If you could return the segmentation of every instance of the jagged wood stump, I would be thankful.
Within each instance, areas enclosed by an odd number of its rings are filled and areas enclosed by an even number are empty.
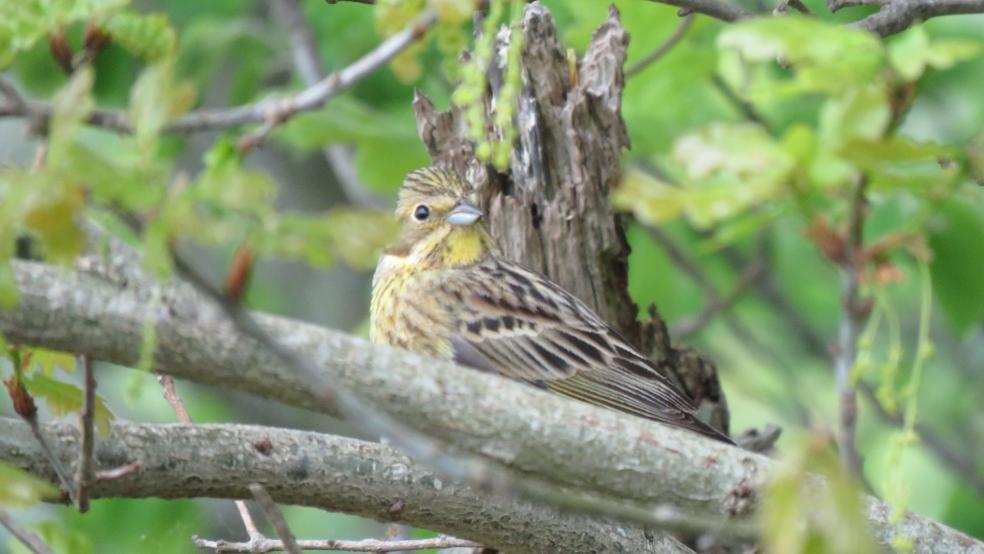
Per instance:
[[[413,103],[418,131],[435,164],[453,169],[474,184],[481,193],[492,233],[506,256],[547,275],[588,304],[648,355],[696,401],[705,420],[728,431],[728,411],[714,365],[692,350],[673,347],[665,324],[651,307],[649,320],[638,321],[638,308],[629,295],[627,285],[627,261],[629,249],[621,216],[612,212],[608,194],[619,181],[621,151],[629,146],[629,137],[621,113],[621,97],[624,86],[623,68],[629,38],[613,6],[607,20],[597,29],[583,59],[571,62],[558,40],[552,16],[544,6],[534,2],[525,8],[522,27],[525,39],[522,51],[522,86],[514,123],[518,136],[508,172],[501,173],[475,159],[475,145],[466,138],[464,114],[453,106],[446,112],[438,112],[431,101],[418,92]],[[494,103],[502,81],[502,65],[509,38],[507,31],[498,34],[489,73],[489,86],[484,99],[487,112]],[[490,126],[488,136],[497,138],[500,131]]]

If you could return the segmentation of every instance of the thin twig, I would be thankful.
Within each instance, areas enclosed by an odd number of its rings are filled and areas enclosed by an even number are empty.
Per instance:
[[[860,293],[861,254],[863,247],[863,229],[866,210],[866,179],[862,177],[857,184],[851,201],[845,245],[845,254],[841,269],[841,303],[842,311],[834,362],[835,377],[837,382],[839,403],[839,423],[838,446],[842,465],[852,475],[861,476],[863,467],[856,443],[857,401],[857,392],[853,384],[851,375],[857,355],[858,341],[866,315]]]
[[[672,335],[678,340],[683,340],[697,333],[713,320],[716,315],[725,313],[755,284],[765,271],[765,264],[760,261],[753,262],[742,271],[738,282],[727,295],[706,302],[704,308],[694,317],[673,327]]]
[[[317,109],[339,94],[347,90],[385,64],[423,36],[436,23],[437,15],[433,10],[428,9],[403,30],[384,41],[371,51],[345,68],[335,72],[298,93],[265,99],[252,103],[224,109],[203,109],[186,114],[169,123],[162,131],[170,133],[186,133],[225,129],[251,123],[264,124],[258,129],[243,139],[252,146],[260,143],[273,128],[300,113]],[[109,129],[121,133],[129,133],[133,130],[126,112],[121,110],[94,110],[87,119],[88,124]],[[6,106],[0,110],[0,116],[32,117],[46,122],[52,116],[53,108],[51,104],[25,99],[22,106]]]
[[[355,540],[300,540],[297,544],[301,550],[311,550],[353,552],[390,552],[432,549],[463,548],[481,548],[479,544],[471,541],[448,536],[440,536],[436,538],[407,540],[379,540],[375,539]],[[199,549],[232,553],[265,553],[285,550],[285,545],[281,540],[267,539],[260,543],[246,542],[233,542],[210,540],[194,537],[193,542]]]
[[[973,455],[968,456],[962,451],[947,444],[938,431],[922,422],[916,422],[915,431],[922,443],[942,462],[959,476],[963,482],[971,487],[980,496],[984,497],[984,478],[978,468],[978,462]],[[898,428],[903,428],[904,420],[902,413],[887,411],[878,400],[871,386],[861,381],[857,386],[878,416],[884,421]]]
[[[40,425],[36,415],[32,416],[22,418],[28,423],[33,435],[41,447],[59,480],[60,485],[73,503],[75,502],[74,488],[66,470],[60,461],[51,449],[40,428]]]
[[[167,375],[158,375],[157,379],[162,388],[162,392],[165,399],[172,408],[180,422],[186,424],[193,424],[192,420],[183,402],[176,392],[173,379]]]
[[[183,402],[176,390],[173,379],[167,375],[158,375],[157,378],[162,388],[162,392],[165,399],[171,406],[180,422],[189,425],[193,423],[192,419]],[[234,502],[242,520],[245,529],[251,542],[266,538],[259,531],[244,500],[235,500]]]
[[[748,120],[760,125],[772,134],[772,129],[770,124],[754,105],[742,98],[719,76],[715,74],[711,79],[712,83],[725,98]]]
[[[238,511],[248,536],[251,543],[256,543],[266,539],[266,538],[259,530],[244,500],[236,500],[234,502]]]
[[[290,529],[282,512],[273,501],[269,494],[262,486],[257,483],[251,483],[249,488],[254,498],[261,508],[269,521],[273,526],[281,540],[282,545],[282,549],[290,554],[301,554],[301,549],[298,544],[297,540]]]
[[[731,22],[753,16],[754,15],[740,8],[727,3],[716,0],[651,0],[656,2],[676,6],[680,8],[680,15],[688,15],[692,13],[700,13],[727,22]]]
[[[305,85],[311,86],[324,78],[323,64],[318,49],[315,34],[310,24],[304,15],[299,0],[274,0],[272,4],[273,12],[285,28],[291,44],[294,66]],[[343,144],[333,144],[325,147],[322,151],[345,195],[352,203],[366,207],[381,208],[386,206],[386,202],[363,186],[355,170],[351,152]]]
[[[813,15],[812,11],[800,0],[784,0],[778,4],[776,8],[773,10],[773,14],[776,15],[787,13],[791,7],[799,12],[806,15]]]
[[[84,370],[84,397],[83,406],[80,414],[81,440],[78,466],[75,479],[76,505],[79,512],[86,513],[89,508],[89,498],[88,489],[94,477],[93,455],[95,438],[94,427],[96,382],[93,369],[93,363],[90,357],[85,355],[76,355],[76,365]]]
[[[31,552],[35,554],[52,554],[52,551],[38,535],[22,527],[14,521],[6,511],[0,510],[0,524],[4,527],[16,538]]]
[[[17,89],[17,88],[5,75],[0,75],[0,95],[7,99],[8,104],[7,108],[13,110],[26,110],[26,101]]]
[[[682,40],[692,26],[694,16],[691,14],[683,17],[679,22],[673,33],[652,52],[626,70],[624,75],[627,78],[634,76],[664,56],[677,44]]]

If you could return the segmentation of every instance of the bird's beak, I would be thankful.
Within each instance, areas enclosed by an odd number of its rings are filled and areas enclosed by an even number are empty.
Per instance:
[[[460,226],[465,226],[473,224],[482,217],[483,212],[477,207],[465,200],[460,200],[452,209],[448,214],[446,218],[447,222],[453,225]]]

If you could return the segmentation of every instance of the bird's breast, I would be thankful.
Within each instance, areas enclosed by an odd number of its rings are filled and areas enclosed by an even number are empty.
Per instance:
[[[377,267],[373,282],[373,292],[370,312],[371,322],[370,338],[374,342],[383,343],[439,358],[450,359],[452,355],[449,320],[446,308],[433,292],[433,287],[439,278],[433,271],[419,271],[403,260],[392,256],[384,256]]]

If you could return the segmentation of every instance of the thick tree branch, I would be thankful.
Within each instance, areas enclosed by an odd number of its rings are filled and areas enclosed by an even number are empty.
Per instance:
[[[984,0],[887,0],[882,5],[879,11],[861,20],[851,24],[851,26],[869,31],[884,37],[900,32],[917,23],[937,16],[980,13],[984,13]]]
[[[332,379],[394,417],[465,450],[480,453],[516,469],[585,490],[591,490],[625,499],[672,505],[693,514],[720,514],[738,518],[748,515],[757,504],[756,492],[769,477],[775,464],[768,459],[687,432],[563,398],[493,376],[386,347],[369,345],[366,341],[311,325],[258,313],[254,316],[267,332],[296,351],[303,352]],[[17,308],[0,314],[0,329],[10,341],[56,349],[81,351],[96,358],[128,366],[138,361],[147,300],[153,293],[134,284],[124,287],[96,277],[33,263],[11,263],[21,294]],[[158,343],[153,369],[173,376],[252,393],[324,413],[337,413],[335,407],[295,373],[289,372],[262,345],[242,337],[196,299],[181,298],[180,291],[167,290],[156,321]],[[868,515],[878,539],[888,545],[898,532],[915,540],[916,552],[968,551],[981,545],[958,532],[909,513],[897,527],[891,523],[891,509],[872,498],[868,500]],[[489,544],[498,543],[450,528],[438,529]]]
[[[352,439],[309,432],[244,425],[198,425],[114,423],[112,436],[101,441],[96,453],[97,466],[107,467],[138,460],[142,469],[115,480],[93,482],[92,497],[163,498],[211,497],[251,499],[250,484],[260,482],[277,502],[350,513],[383,521],[395,521],[456,534],[516,552],[614,552],[689,552],[670,539],[653,544],[642,529],[544,509],[520,500],[482,495],[467,487],[447,482],[389,447]],[[15,420],[0,418],[0,459],[48,479],[55,478],[26,426]],[[69,424],[50,424],[44,430],[52,434],[59,457],[71,459],[80,439],[77,430]]]
[[[688,15],[692,13],[700,13],[727,22],[731,22],[750,17],[754,15],[738,7],[719,0],[651,0],[656,2],[676,6],[680,8],[681,15]]]
[[[163,131],[173,133],[186,133],[225,129],[251,123],[260,123],[264,124],[257,132],[250,136],[250,140],[260,140],[275,126],[300,113],[317,109],[375,71],[422,37],[436,21],[436,12],[428,10],[405,29],[382,42],[379,46],[348,66],[327,76],[298,93],[266,99],[253,103],[230,108],[197,110],[180,117],[168,124]],[[26,117],[42,123],[49,120],[53,112],[52,104],[26,99],[20,96],[18,102],[11,93],[18,94],[9,82],[0,77],[0,93],[8,98],[7,105],[0,107],[0,116]],[[94,110],[86,121],[91,125],[102,127],[122,133],[131,133],[132,129],[126,112],[119,110]]]

